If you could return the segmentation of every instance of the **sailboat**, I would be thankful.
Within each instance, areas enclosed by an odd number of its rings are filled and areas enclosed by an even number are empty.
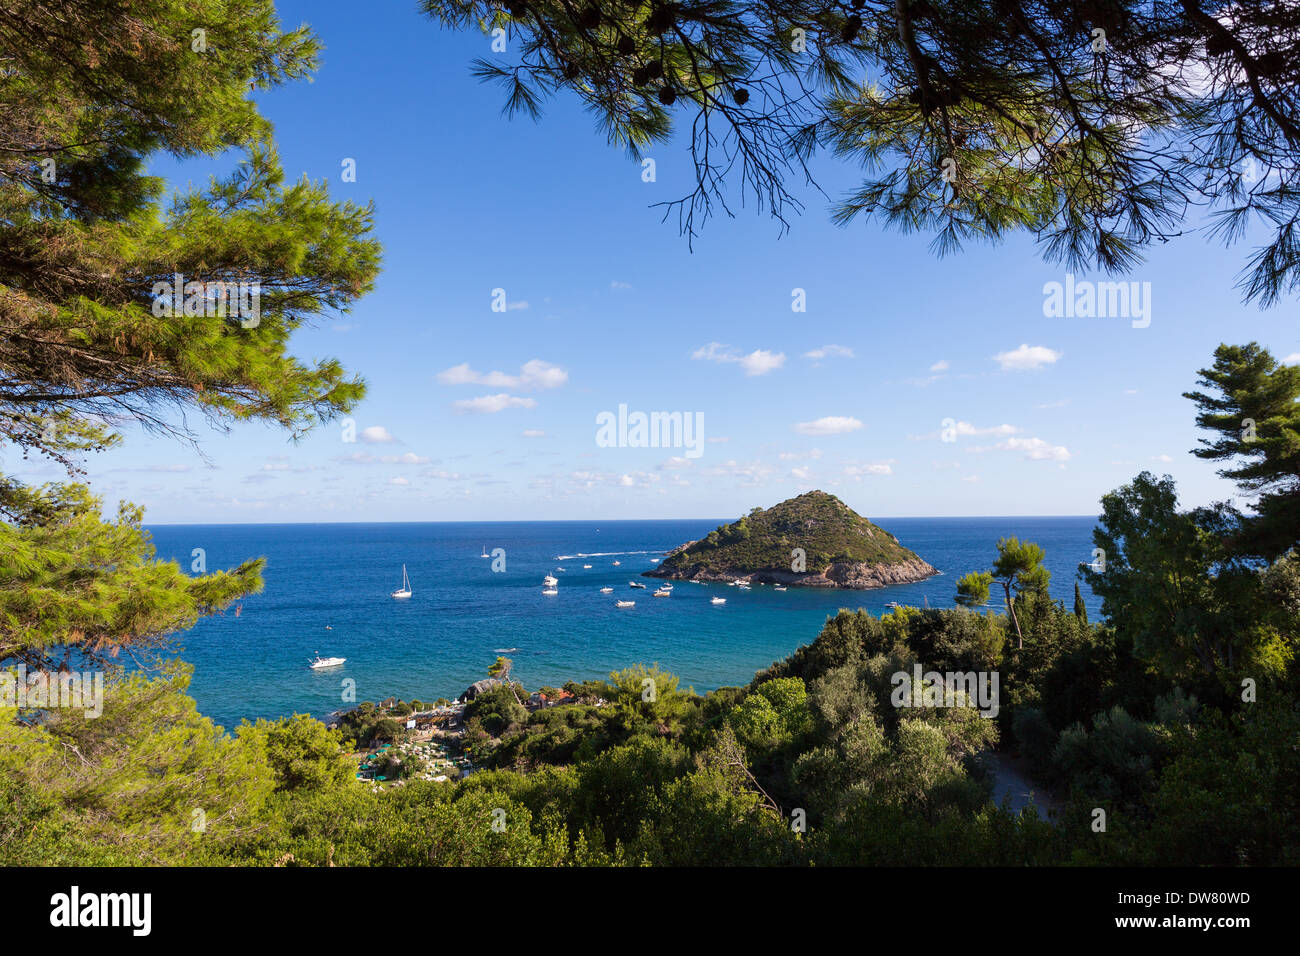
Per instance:
[[[490,556],[484,545],[482,551],[480,558],[489,558]]]
[[[403,599],[410,598],[412,594],[405,564],[403,566],[403,582],[401,587],[391,593],[391,597],[395,599]]]

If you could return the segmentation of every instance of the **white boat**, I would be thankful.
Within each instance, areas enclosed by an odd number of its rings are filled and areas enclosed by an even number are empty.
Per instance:
[[[644,584],[632,581],[629,581],[629,586],[633,588],[640,589],[645,589],[648,587]]]
[[[582,565],[583,569],[591,569],[593,565],[587,564]]]
[[[774,586],[774,590],[779,591],[785,591],[789,589],[785,586],[779,584]]]
[[[672,583],[664,583],[660,585],[660,589],[663,590],[672,591],[674,586]]]
[[[612,562],[613,566],[617,566],[621,565],[621,561],[617,560],[616,560]]]
[[[611,587],[604,587],[600,589],[600,593],[612,593],[614,589]]]
[[[547,588],[542,591],[542,594],[548,596],[554,596],[558,594],[558,589],[551,587],[553,588]]]
[[[720,597],[713,597],[710,602],[714,605],[722,605],[726,603],[727,599]]]
[[[342,665],[346,660],[346,658],[340,657],[332,657],[324,658],[320,657],[318,651],[315,659],[309,662],[309,666],[313,669],[323,669]]]
[[[751,590],[751,587],[747,584],[739,584],[738,587],[741,590]]]
[[[401,599],[410,598],[412,593],[405,565],[403,565],[403,582],[400,588],[392,592],[390,596],[395,599]]]
[[[885,607],[891,609],[898,609],[902,607],[898,602],[891,602],[886,602]]]
[[[558,579],[549,574],[544,577],[544,586],[549,588],[554,587],[558,584]]]
[[[635,606],[635,601],[617,600],[615,604],[616,608],[627,608]]]
[[[661,588],[652,593],[654,597],[671,597],[671,590]]]
[[[559,572],[565,572],[566,569],[562,567],[558,567],[557,570]]]
[[[490,556],[487,551],[485,545],[479,558],[489,558]]]

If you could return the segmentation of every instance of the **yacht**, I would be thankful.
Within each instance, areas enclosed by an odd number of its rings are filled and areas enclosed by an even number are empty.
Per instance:
[[[654,597],[671,597],[671,590],[661,588],[652,593]]]
[[[726,603],[727,599],[720,597],[713,597],[711,600],[711,604],[716,605],[722,605]]]
[[[629,586],[633,588],[640,589],[645,589],[648,587],[644,584],[633,581],[629,581]]]
[[[616,608],[629,608],[635,606],[635,601],[621,600],[617,600],[615,604]]]
[[[606,594],[611,593],[615,590],[611,587],[604,587],[600,589],[600,593]]]
[[[885,607],[891,609],[898,609],[902,607],[898,602],[886,602]]]
[[[342,665],[346,660],[346,658],[340,657],[332,657],[324,658],[320,657],[318,651],[315,659],[309,662],[309,666],[313,669],[323,669]]]
[[[403,582],[400,588],[392,592],[390,596],[395,599],[401,599],[410,598],[412,593],[405,565],[403,565]]]
[[[583,567],[583,569],[591,569],[593,565],[589,564],[585,564],[581,567]]]
[[[774,586],[774,591],[785,591],[789,589],[786,586],[778,584]]]
[[[616,560],[612,562],[613,566],[617,566],[621,565],[621,561],[617,560]]]
[[[558,585],[558,579],[549,574],[544,577],[544,586],[548,588],[554,587]]]

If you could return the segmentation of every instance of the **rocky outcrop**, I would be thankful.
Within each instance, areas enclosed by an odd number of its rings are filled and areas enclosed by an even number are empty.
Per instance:
[[[708,582],[742,581],[747,583],[780,584],[790,586],[845,589],[874,589],[924,580],[940,572],[919,557],[899,563],[879,564],[836,562],[817,572],[798,573],[780,569],[747,570],[743,569],[714,570],[700,567],[677,570],[657,569],[643,573],[647,577]]]

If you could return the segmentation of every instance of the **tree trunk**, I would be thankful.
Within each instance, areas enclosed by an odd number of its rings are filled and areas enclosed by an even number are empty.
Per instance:
[[[1017,649],[1023,649],[1023,637],[1016,613],[1011,595],[1009,582],[1003,582],[1006,595],[1006,601],[1009,613],[1015,627],[1018,640]]]

